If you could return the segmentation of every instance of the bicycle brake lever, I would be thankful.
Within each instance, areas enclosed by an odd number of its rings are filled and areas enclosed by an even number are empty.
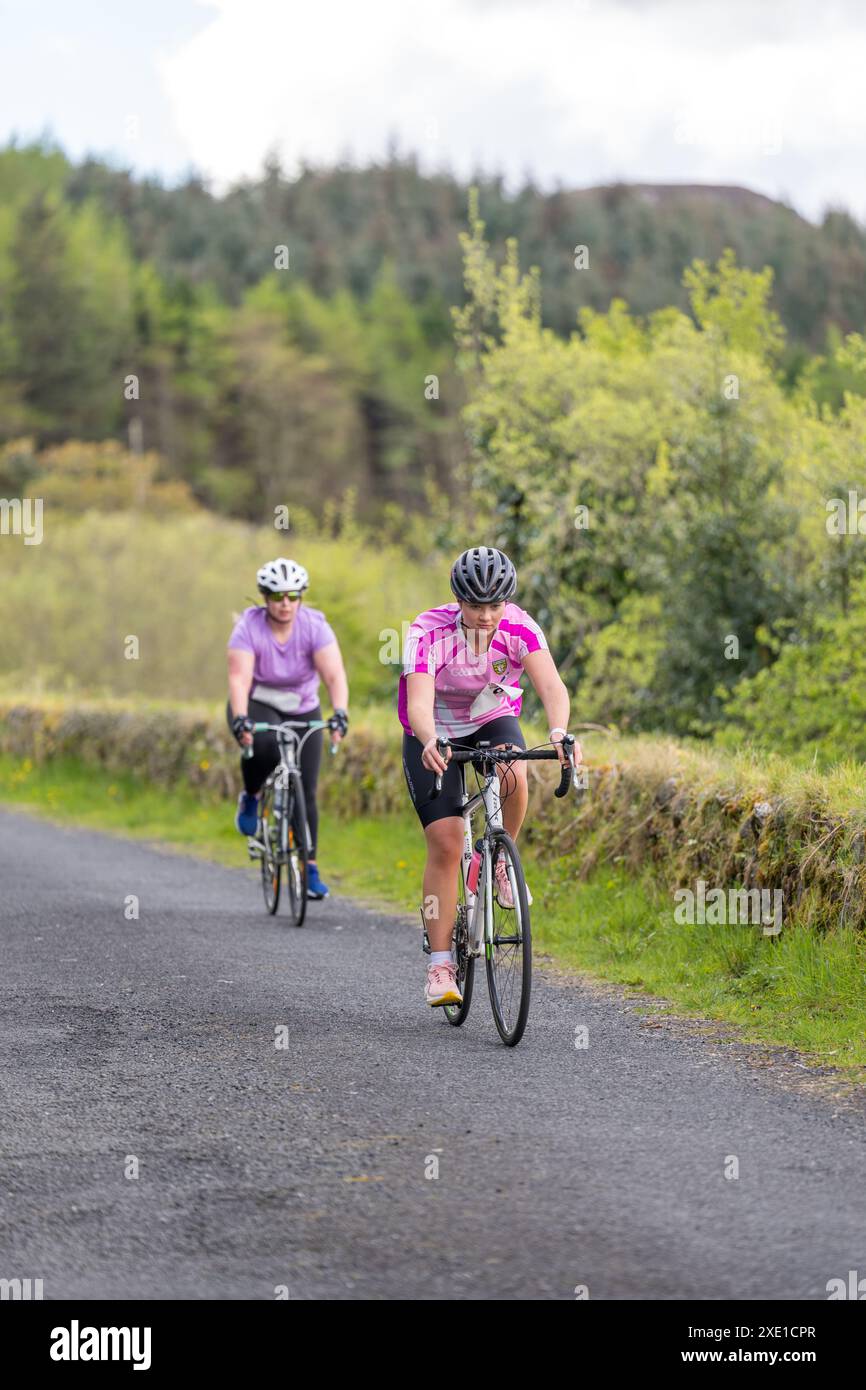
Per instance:
[[[434,785],[428,798],[431,801],[437,798],[442,789],[443,773],[436,773],[434,780]],[[450,741],[446,739],[437,738],[437,750],[442,754],[450,745]]]
[[[576,803],[580,802],[588,791],[589,787],[587,768],[582,764],[574,768],[572,780],[572,784],[574,791],[574,798]]]

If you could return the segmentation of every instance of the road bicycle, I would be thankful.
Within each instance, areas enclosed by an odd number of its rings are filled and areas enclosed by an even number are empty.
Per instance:
[[[448,1023],[461,1027],[468,1015],[473,995],[475,961],[484,954],[491,1007],[499,1036],[507,1046],[515,1046],[523,1037],[530,1006],[532,958],[530,914],[526,883],[517,847],[503,825],[498,765],[521,761],[558,759],[557,751],[551,747],[530,749],[494,748],[482,742],[472,749],[438,738],[437,746],[441,754],[450,746],[452,759],[461,765],[462,811],[464,822],[464,850],[458,878],[458,903],[453,938],[457,978],[463,1003],[443,1006]],[[578,795],[587,788],[586,770],[575,762],[575,737],[568,734],[562,741],[567,760],[554,795],[564,797],[571,783]],[[495,872],[500,861],[504,864],[513,906],[500,902]],[[470,763],[475,767],[480,787],[473,794],[467,793],[465,770]],[[483,808],[484,829],[473,843],[472,819]],[[442,774],[436,776],[430,800],[441,792]],[[431,952],[425,919],[423,950]]]
[[[273,916],[279,907],[282,871],[285,867],[289,914],[292,924],[299,927],[304,923],[307,904],[307,868],[311,847],[300,761],[301,752],[306,739],[319,729],[337,730],[340,722],[333,717],[327,720],[285,721],[278,724],[254,722],[250,730],[253,734],[270,732],[276,734],[280,762],[269,775],[259,793],[259,821],[255,837],[248,838],[249,858],[260,859],[264,900],[268,912]],[[244,749],[243,757],[253,757],[253,745]]]

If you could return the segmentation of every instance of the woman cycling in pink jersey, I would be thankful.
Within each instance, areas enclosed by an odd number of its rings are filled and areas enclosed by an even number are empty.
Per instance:
[[[565,762],[561,741],[567,730],[570,702],[539,625],[512,601],[518,578],[511,560],[498,549],[478,547],[462,552],[451,570],[451,587],[457,601],[421,613],[409,627],[399,694],[399,716],[404,730],[403,765],[409,791],[427,838],[427,858],[423,883],[423,899],[438,904],[438,913],[426,922],[432,956],[427,971],[425,999],[432,1007],[461,1002],[451,944],[457,904],[457,877],[464,847],[460,768],[437,750],[436,738],[445,737],[473,747],[482,739],[496,746],[526,746],[518,720],[523,699],[519,680],[525,670],[545,709],[551,740]],[[528,793],[525,763],[517,762],[500,768],[504,828],[516,839],[526,812]],[[504,861],[499,861],[496,874],[496,893],[504,907],[513,906]],[[437,772],[443,774],[441,794],[431,802],[429,798]]]

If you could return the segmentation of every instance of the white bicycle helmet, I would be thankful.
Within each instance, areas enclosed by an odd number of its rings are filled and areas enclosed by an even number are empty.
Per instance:
[[[257,572],[257,582],[260,593],[276,593],[302,591],[309,587],[309,576],[305,568],[287,558],[280,557],[263,565]]]

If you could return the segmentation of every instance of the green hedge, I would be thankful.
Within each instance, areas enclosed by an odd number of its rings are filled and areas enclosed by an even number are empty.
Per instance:
[[[852,764],[824,776],[775,760],[730,755],[651,739],[612,741],[590,737],[586,746],[591,786],[577,807],[571,798],[558,801],[551,794],[558,775],[551,764],[530,764],[531,806],[524,834],[529,841],[573,862],[575,876],[585,877],[598,863],[620,863],[633,870],[653,865],[667,887],[692,886],[699,877],[712,886],[783,889],[786,917],[826,931],[839,924],[866,926],[866,810],[860,790],[864,768]],[[0,698],[0,751],[41,764],[58,757],[75,757],[107,772],[132,771],[167,789],[183,782],[208,798],[234,798],[240,785],[239,757],[220,708],[162,703],[88,702]],[[320,785],[323,805],[332,815],[379,816],[407,809],[399,729],[396,718],[373,712],[355,715],[350,733],[335,758],[325,757]]]
[[[240,786],[239,751],[226,726],[223,711],[210,706],[179,705],[162,702],[102,702],[26,701],[0,699],[0,752],[31,759],[37,765],[58,757],[73,757],[110,773],[131,771],[168,790],[181,782],[209,798],[234,798]],[[371,728],[355,727],[335,758],[327,757],[322,782],[323,804],[331,810],[352,816],[366,814],[383,815],[405,807],[405,789],[401,766],[399,726],[394,717],[394,733],[391,739]]]

